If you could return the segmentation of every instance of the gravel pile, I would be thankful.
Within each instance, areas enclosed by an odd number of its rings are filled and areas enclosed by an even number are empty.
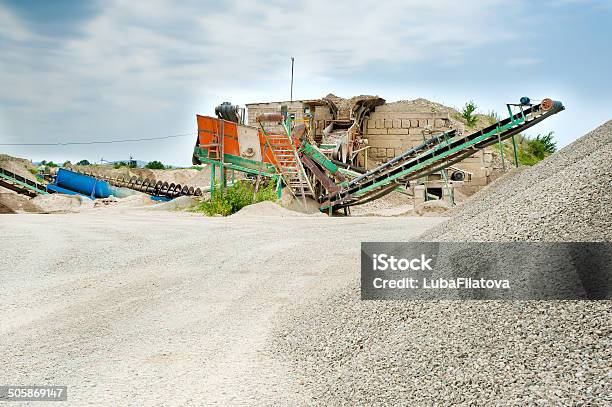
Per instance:
[[[423,240],[446,241],[612,241],[612,120],[601,126],[537,165],[517,172],[512,178],[504,177],[472,197],[449,222],[444,223],[423,236]]]
[[[323,302],[312,303],[296,308],[281,320],[272,346],[277,356],[293,366],[297,382],[316,405],[612,405],[612,324],[612,302],[605,301],[360,301],[357,280],[352,286],[340,288],[336,295]],[[608,122],[533,168],[520,171],[512,178],[491,186],[468,202],[453,218],[422,236],[420,240],[463,241],[612,241],[611,205],[612,185],[612,122]]]
[[[589,402],[593,405],[610,405],[612,387],[609,367],[611,339],[609,302],[560,303],[556,302],[466,301],[360,302],[358,288],[354,287],[322,304],[311,304],[292,315],[292,321],[286,321],[279,332],[275,344],[279,357],[293,364],[298,383],[302,383],[315,405],[536,405],[578,405]]]

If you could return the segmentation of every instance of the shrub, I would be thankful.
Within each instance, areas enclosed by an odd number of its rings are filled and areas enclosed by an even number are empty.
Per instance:
[[[76,165],[83,166],[87,166],[92,164],[87,160],[85,159],[83,160],[81,160],[76,163]]]
[[[262,188],[261,186],[256,193],[255,203],[266,201],[270,201],[275,202],[277,199],[276,182],[270,182]]]
[[[546,135],[539,134],[535,137],[524,136],[520,135],[516,136],[517,148],[517,152],[519,164],[531,166],[536,164],[548,156],[556,151],[556,142],[553,141],[553,132],[550,132]],[[504,153],[506,157],[512,157],[512,162],[514,162],[513,155],[513,148],[510,140],[503,142]]]
[[[159,161],[154,160],[149,162],[145,165],[145,168],[150,169],[165,169],[166,167]]]
[[[119,169],[119,168],[127,166],[127,163],[123,161],[113,162],[113,168],[115,169]]]
[[[533,155],[541,160],[548,156],[556,151],[556,142],[552,141],[553,133],[554,132],[550,132],[546,135],[538,134],[534,139],[529,139],[528,143],[528,147],[530,151]]]
[[[253,200],[254,185],[247,181],[239,181],[223,191],[218,184],[215,188],[215,191],[210,199],[198,205],[192,211],[202,212],[209,216],[219,215],[226,216],[230,215],[251,204],[266,201],[276,201],[276,186],[275,182],[270,182],[266,185],[262,185],[258,190]]]

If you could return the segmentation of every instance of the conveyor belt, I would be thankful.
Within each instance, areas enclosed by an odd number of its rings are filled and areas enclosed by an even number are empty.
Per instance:
[[[539,104],[526,107],[520,105],[520,111],[480,131],[465,136],[456,134],[454,130],[443,133],[410,150],[372,170],[352,180],[338,191],[328,194],[324,199],[321,210],[337,210],[349,206],[361,204],[378,198],[392,191],[397,185],[441,170],[474,154],[479,150],[511,137],[517,134],[564,109],[561,102],[545,99]]]
[[[100,179],[104,180],[113,186],[127,188],[155,196],[170,198],[175,198],[179,196],[203,196],[203,188],[160,181],[150,178],[140,178],[135,176],[129,177],[119,177],[115,178],[104,175],[74,170],[74,171]]]
[[[27,196],[34,197],[38,195],[45,195],[49,193],[47,190],[45,185],[28,179],[3,168],[0,167],[0,186],[1,186]]]

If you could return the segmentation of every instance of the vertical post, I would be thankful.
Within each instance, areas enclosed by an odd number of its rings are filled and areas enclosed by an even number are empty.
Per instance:
[[[506,171],[506,167],[504,154],[503,145],[501,139],[499,129],[499,125],[497,128],[498,141],[500,152],[502,163],[502,167],[504,172]]]
[[[276,185],[276,187],[277,197],[279,201],[282,197],[282,181],[280,176],[276,176],[278,177],[275,177]]]
[[[264,163],[265,156],[267,147],[267,142],[264,146],[262,154],[262,158],[260,164],[259,163],[259,168],[256,180],[253,192],[253,203],[255,203],[258,190],[260,185],[261,179],[261,175]]]
[[[517,146],[514,134],[512,137],[513,148],[514,150],[515,165],[518,169],[519,165],[518,158]]]
[[[221,118],[221,138],[220,136],[221,142],[221,153],[220,162],[221,162],[219,170],[220,174],[220,186],[222,190],[225,190],[226,186],[226,169],[224,163],[224,138],[225,120]]]
[[[293,86],[294,68],[294,57],[291,57],[291,83],[290,98],[291,103],[293,100]]]
[[[215,169],[216,165],[214,164],[215,163],[211,164],[211,174],[210,189],[211,197],[213,196],[215,188],[215,181],[216,183],[215,176]]]

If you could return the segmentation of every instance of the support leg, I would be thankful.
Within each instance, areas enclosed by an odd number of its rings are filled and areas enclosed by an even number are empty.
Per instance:
[[[515,165],[518,169],[519,165],[518,156],[517,145],[514,134],[512,137],[513,148],[514,152]]]

